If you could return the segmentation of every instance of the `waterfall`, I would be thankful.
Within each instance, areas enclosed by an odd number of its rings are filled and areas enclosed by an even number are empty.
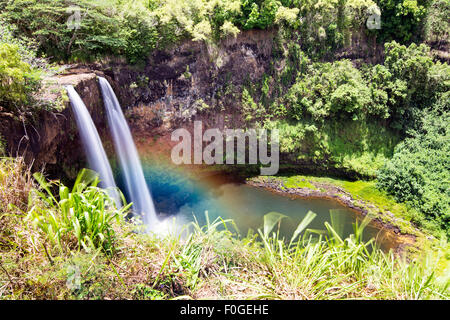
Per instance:
[[[151,195],[145,180],[141,164],[129,127],[122,112],[120,105],[114,92],[106,79],[99,77],[99,81],[106,110],[109,125],[117,154],[119,158],[119,162],[125,178],[125,183],[128,193],[133,204],[133,210],[138,214],[142,215],[143,221],[149,229],[155,228],[158,223],[155,209]]]
[[[70,84],[66,88],[72,107],[81,138],[87,157],[90,168],[99,174],[100,182],[100,187],[107,189],[111,197],[114,199],[117,206],[121,205],[120,199],[109,162],[99,136],[98,132],[86,107],[81,98],[75,90]]]

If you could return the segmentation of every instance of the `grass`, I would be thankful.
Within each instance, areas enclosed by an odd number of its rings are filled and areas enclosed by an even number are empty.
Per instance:
[[[318,189],[306,179],[304,177],[298,176],[294,176],[292,177],[288,177],[283,180],[285,188],[308,188],[314,190]]]
[[[339,229],[333,223],[325,225],[323,230],[309,230],[306,225],[315,216],[311,212],[299,226],[291,239],[279,238],[278,227],[283,222],[282,215],[271,213],[264,218],[264,228],[256,233],[249,232],[245,237],[234,232],[233,221],[218,219],[202,226],[197,223],[190,225],[190,233],[158,235],[136,232],[137,224],[114,219],[110,223],[115,238],[113,251],[106,250],[101,246],[70,246],[73,240],[69,237],[60,238],[65,250],[60,250],[60,245],[51,239],[45,230],[34,226],[18,207],[2,206],[2,220],[0,256],[0,299],[201,299],[206,298],[225,299],[449,299],[449,288],[448,271],[439,264],[446,251],[440,250],[430,251],[412,261],[403,260],[390,253],[384,253],[371,242],[365,243],[360,240],[363,226],[355,224],[353,235],[345,239],[339,235]],[[31,211],[32,207],[45,206],[45,199],[37,197],[24,211]],[[57,206],[52,209],[54,215],[63,215],[63,210]],[[78,206],[71,204],[70,209],[79,210]],[[21,170],[14,170],[19,178]],[[42,192],[38,184],[32,186]],[[75,221],[76,213],[69,220]]]
[[[383,220],[386,223],[398,227],[402,233],[407,234],[415,235],[415,245],[406,248],[408,254],[412,256],[425,251],[442,250],[444,254],[439,262],[441,270],[450,270],[450,246],[447,242],[445,235],[437,225],[425,219],[421,213],[404,203],[399,203],[391,196],[376,187],[376,181],[351,181],[334,178],[298,175],[273,178],[281,181],[286,188],[305,188],[309,184],[313,185],[312,190],[319,190],[325,193],[328,186],[335,186],[340,188],[345,192],[351,195],[356,201],[356,205],[368,210],[369,214]],[[337,196],[344,196],[338,193]]]
[[[19,209],[26,209],[28,202],[28,195],[35,185],[36,184],[33,179],[30,171],[26,167],[22,158],[12,159],[14,158],[0,158],[0,212],[6,212],[11,207],[15,207]]]
[[[329,184],[337,186],[342,188],[357,198],[377,206],[382,212],[388,211],[392,212],[396,216],[408,219],[411,215],[411,209],[404,204],[398,203],[390,196],[376,188],[376,181],[364,181],[360,180],[356,181],[350,181],[325,177],[297,176],[287,178],[288,181],[292,181],[292,179],[302,179],[310,183],[309,181]]]

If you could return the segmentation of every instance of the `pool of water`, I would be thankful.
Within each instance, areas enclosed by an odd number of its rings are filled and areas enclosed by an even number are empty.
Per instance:
[[[280,236],[290,240],[296,228],[310,210],[318,215],[307,227],[313,229],[326,230],[324,223],[331,220],[330,215],[330,210],[335,210],[344,237],[353,233],[353,223],[361,218],[358,213],[333,200],[326,199],[293,198],[261,188],[254,187],[240,183],[233,183],[204,178],[190,177],[181,172],[173,171],[167,168],[162,168],[144,164],[144,174],[152,194],[156,209],[160,217],[176,217],[177,223],[188,223],[196,219],[200,225],[206,225],[205,211],[207,211],[210,222],[219,217],[226,219],[233,219],[238,229],[240,235],[245,236],[250,229],[256,232],[258,228],[263,228],[263,216],[270,212],[277,212],[286,216],[279,225]],[[384,234],[373,225],[369,225],[364,232],[364,239],[378,238],[378,243],[386,249],[391,246],[383,240]],[[117,179],[120,188],[122,183],[119,175]],[[231,225],[231,231],[235,231]]]

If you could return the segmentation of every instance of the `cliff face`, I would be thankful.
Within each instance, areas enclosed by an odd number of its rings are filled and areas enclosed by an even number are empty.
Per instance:
[[[245,127],[242,111],[242,86],[260,83],[265,75],[282,70],[286,64],[283,58],[274,60],[276,31],[249,30],[241,33],[235,38],[229,38],[216,45],[188,41],[167,51],[155,51],[148,58],[144,66],[130,66],[123,62],[110,62],[71,66],[64,73],[46,80],[47,87],[44,91],[45,99],[54,100],[61,96],[64,85],[73,85],[87,106],[102,138],[107,153],[112,154],[111,142],[106,129],[106,120],[103,103],[96,76],[101,75],[107,78],[116,92],[134,135],[143,137],[138,144],[145,144],[146,139],[155,135],[165,136],[174,129],[180,127],[190,127],[191,121],[199,119],[203,121],[205,127],[227,128]],[[69,102],[65,100],[60,112],[40,110],[31,124],[26,124],[8,114],[0,114],[0,133],[7,142],[8,152],[12,155],[23,155],[29,164],[33,161],[36,169],[45,166],[47,172],[59,176],[64,175],[72,179],[85,163],[84,153],[78,137],[78,133]],[[375,60],[383,58],[379,48],[372,46],[362,35],[352,40],[353,44],[337,53],[340,58]],[[362,52],[358,48],[367,48]],[[268,85],[272,91],[272,83]]]
[[[55,100],[61,97],[65,85],[73,85],[85,103],[96,125],[107,153],[111,154],[113,151],[109,135],[106,129],[106,120],[97,75],[105,77],[109,80],[119,99],[135,135],[159,133],[168,133],[176,126],[182,126],[199,117],[212,124],[224,126],[225,113],[239,113],[240,98],[229,100],[221,99],[217,92],[225,90],[231,83],[237,89],[246,81],[259,81],[268,68],[272,49],[273,33],[265,31],[250,31],[223,42],[217,46],[210,46],[203,43],[189,41],[168,51],[156,51],[149,57],[145,66],[135,67],[122,63],[111,63],[70,66],[61,74],[45,80],[46,86],[42,94],[44,99]],[[79,169],[85,165],[84,151],[80,142],[70,103],[66,98],[60,111],[41,110],[35,114],[32,121],[22,121],[11,114],[0,113],[0,133],[6,141],[8,153],[13,156],[20,155],[37,170],[44,168],[51,175],[74,178]],[[198,110],[206,104],[210,106],[226,105],[225,111],[204,116],[198,115]]]
[[[131,125],[137,130],[151,130],[164,123],[173,125],[183,123],[202,116],[198,113],[206,107],[217,108],[215,114],[210,113],[207,118],[212,122],[220,125],[225,114],[232,114],[239,113],[241,102],[241,91],[244,84],[260,82],[264,74],[268,72],[270,67],[272,54],[274,35],[271,31],[248,31],[242,33],[235,38],[231,38],[222,42],[218,45],[209,45],[204,43],[188,41],[168,51],[156,51],[149,57],[145,66],[138,70],[123,64],[96,65],[91,67],[102,71],[113,81],[113,86],[121,101],[123,108],[127,109]]]
[[[78,136],[78,130],[75,123],[69,101],[63,100],[63,104],[60,111],[39,110],[33,117],[33,119],[21,120],[11,114],[0,113],[0,133],[6,142],[8,153],[13,156],[23,156],[28,164],[32,164],[35,171],[43,168],[51,175],[63,172],[59,176],[74,178],[79,170],[85,163],[84,152]],[[67,74],[54,77],[45,80],[46,86],[44,90],[42,99],[51,100],[61,99],[62,94],[66,85],[73,85],[87,106],[101,134],[105,136],[105,119],[103,115],[103,105],[95,73],[91,72],[77,74]]]
[[[280,49],[279,36],[276,30],[251,30],[241,32],[236,38],[230,37],[215,45],[202,42],[188,41],[170,50],[153,52],[142,68],[132,67],[123,63],[112,63],[90,65],[89,68],[105,73],[111,82],[128,117],[130,125],[135,132],[147,133],[159,127],[159,131],[181,126],[195,119],[201,119],[206,126],[211,125],[220,129],[227,127],[245,127],[242,109],[242,91],[245,86],[260,86],[267,74],[274,77],[287,67],[288,62],[287,49]],[[356,66],[364,62],[378,63],[384,59],[383,47],[376,43],[376,38],[370,38],[362,31],[353,34],[347,46],[335,53],[335,59],[351,59]],[[269,82],[269,95],[280,83]],[[285,45],[292,40],[284,39]]]

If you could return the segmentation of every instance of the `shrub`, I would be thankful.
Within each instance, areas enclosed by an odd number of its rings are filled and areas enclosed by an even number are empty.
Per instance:
[[[6,43],[0,43],[0,107],[4,107],[8,110],[14,110],[15,108],[19,108],[30,102],[31,94],[39,85],[40,72],[34,69],[26,62],[21,59],[18,46]]]
[[[255,120],[258,121],[262,121],[265,113],[265,111],[264,107],[260,104],[255,102],[249,92],[246,88],[244,88],[242,94],[242,110],[243,116],[245,121],[250,122]]]
[[[435,0],[430,4],[425,21],[425,25],[424,29],[425,35],[425,39],[429,42],[448,42],[449,33],[450,27],[450,22],[448,18],[450,15],[450,0]]]
[[[429,47],[424,44],[419,45],[413,44],[405,46],[394,41],[385,44],[386,55],[384,65],[376,65],[365,72],[365,77],[371,92],[372,99],[370,113],[378,115],[382,118],[390,118],[390,126],[404,133],[410,128],[416,125],[420,118],[420,111],[430,108],[439,98],[441,94],[450,90],[450,67],[447,63],[433,62]]]
[[[36,53],[36,44],[33,40],[29,39],[18,38],[13,35],[18,30],[14,26],[9,24],[2,19],[0,19],[0,43],[5,43],[17,46],[21,59],[30,64],[34,67],[37,68],[41,66],[45,66],[46,64],[45,60],[41,58],[37,58]]]
[[[385,44],[386,55],[384,64],[392,74],[393,78],[406,82],[408,87],[408,95],[406,98],[408,103],[410,101],[419,105],[426,101],[433,93],[433,88],[430,88],[431,82],[429,71],[433,65],[433,61],[429,53],[429,47],[423,44],[419,45],[413,44],[407,47],[394,41]]]
[[[376,116],[382,119],[386,119],[390,117],[398,101],[405,98],[407,93],[407,86],[405,82],[394,79],[392,73],[384,65],[380,65],[376,65],[371,67],[364,75],[368,84],[371,98],[370,108],[368,109],[368,113]]]
[[[384,165],[378,172],[378,186],[394,196],[399,201],[408,203],[425,214],[428,220],[436,222],[450,235],[450,174],[449,170],[450,166],[449,158],[450,150],[450,132],[448,125],[450,118],[448,109],[442,115],[435,111],[423,115],[422,127],[414,133],[413,137],[408,138],[397,146],[393,158]]]
[[[55,61],[66,60],[91,60],[100,56],[109,55],[126,56],[131,62],[135,62],[147,55],[154,46],[157,37],[153,24],[153,19],[146,14],[146,8],[139,2],[133,6],[131,2],[124,2],[121,7],[115,0],[99,1],[91,1],[85,0],[71,3],[63,0],[13,0],[6,5],[2,17],[8,22],[17,26],[16,34],[36,39],[38,48],[40,54],[45,54]],[[69,28],[68,22],[71,16],[81,20],[72,23],[80,23]]]
[[[385,41],[397,40],[403,43],[408,42],[421,40],[422,35],[421,28],[426,14],[426,10],[429,0],[376,0],[382,14],[382,26],[380,40]]]
[[[229,21],[225,21],[223,25],[219,28],[224,37],[225,35],[225,37],[230,35],[234,37],[236,37],[240,30]]]
[[[370,101],[369,89],[365,84],[359,70],[353,67],[350,61],[346,60],[343,60],[332,63],[317,63],[310,65],[308,71],[303,75],[299,76],[296,82],[290,89],[287,97],[288,101],[292,108],[290,113],[293,118],[300,119],[307,115],[311,116],[314,120],[322,120],[330,116],[349,115],[355,119],[360,111],[368,108]]]

